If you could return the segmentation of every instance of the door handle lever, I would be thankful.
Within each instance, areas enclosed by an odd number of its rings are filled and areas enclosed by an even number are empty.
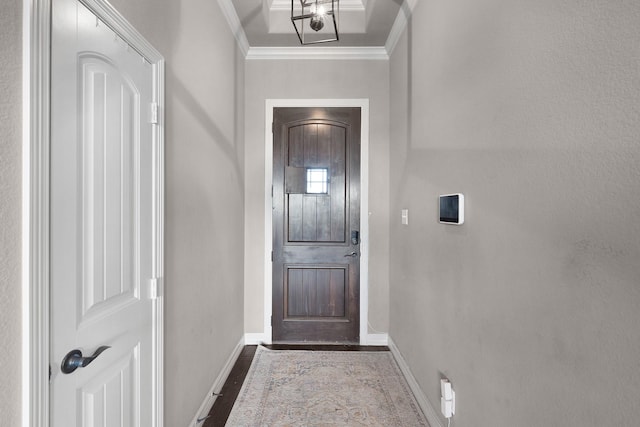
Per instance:
[[[100,355],[100,354],[111,346],[100,346],[94,353],[92,356],[87,357],[83,357],[81,351],[77,349],[72,350],[63,358],[61,367],[61,371],[65,374],[69,374],[73,372],[78,368],[86,367],[88,365]]]
[[[345,256],[343,257],[357,257],[358,255],[358,253],[356,252],[352,252],[348,254],[343,255]]]

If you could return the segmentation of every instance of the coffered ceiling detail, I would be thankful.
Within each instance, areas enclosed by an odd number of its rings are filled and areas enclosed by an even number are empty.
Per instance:
[[[314,57],[317,53],[323,57],[349,58],[354,57],[376,59],[388,58],[389,48],[395,46],[396,39],[402,31],[412,10],[418,0],[340,0],[338,20],[340,41],[312,46],[301,46],[291,21],[291,0],[218,0],[240,46],[248,58],[266,58],[272,54],[279,58],[286,57]]]

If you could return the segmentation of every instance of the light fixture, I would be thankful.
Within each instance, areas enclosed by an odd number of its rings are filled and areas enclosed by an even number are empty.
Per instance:
[[[339,0],[291,0],[291,19],[301,44],[304,45],[330,42],[339,40],[338,28]]]

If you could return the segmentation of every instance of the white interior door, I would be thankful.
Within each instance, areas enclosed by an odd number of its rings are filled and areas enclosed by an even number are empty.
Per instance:
[[[152,109],[154,98],[154,67],[82,4],[75,0],[54,0],[52,4],[51,189],[51,375],[50,420],[53,427],[94,426],[156,426],[157,387],[154,371],[157,360],[154,338],[155,265],[157,210],[155,173],[157,150]],[[76,349],[86,358],[102,346],[110,347],[88,364],[90,359],[76,359],[82,366],[70,373],[63,373],[62,361],[69,352]]]

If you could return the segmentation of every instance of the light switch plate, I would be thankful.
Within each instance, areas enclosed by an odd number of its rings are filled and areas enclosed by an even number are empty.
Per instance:
[[[402,225],[408,225],[408,217],[409,213],[408,209],[402,209],[401,212],[401,220]]]

